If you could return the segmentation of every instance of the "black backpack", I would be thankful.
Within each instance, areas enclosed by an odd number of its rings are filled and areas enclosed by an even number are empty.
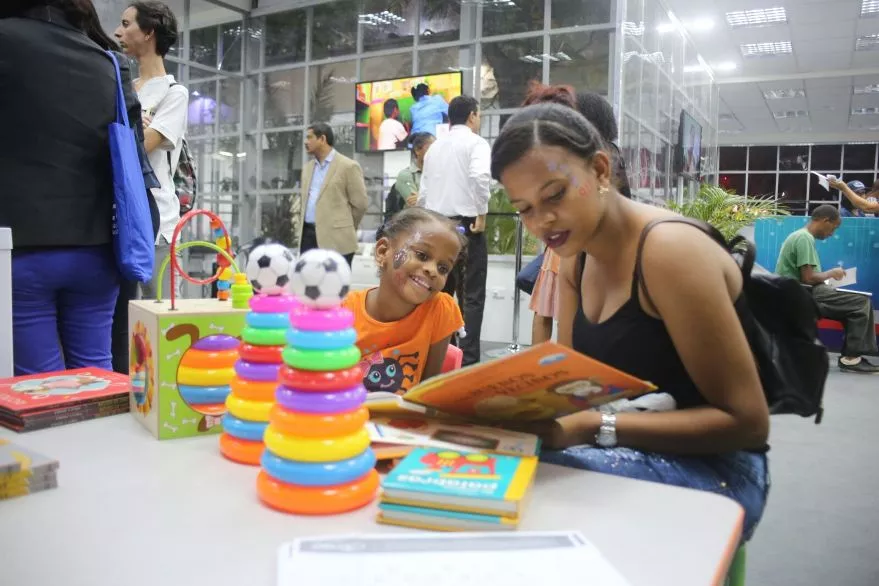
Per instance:
[[[739,234],[728,242],[721,233],[712,226],[694,219],[681,217],[656,220],[648,224],[643,230],[638,248],[638,259],[647,234],[655,225],[666,222],[689,224],[703,231],[734,256],[741,268],[743,276],[743,293],[746,304],[736,304],[737,312],[757,363],[761,381],[771,414],[794,414],[806,417],[815,417],[815,424],[820,423],[823,416],[823,392],[829,369],[828,352],[818,338],[818,308],[808,291],[796,280],[755,268],[756,250],[754,244]],[[639,281],[646,292],[643,278],[639,269]]]
[[[386,197],[385,204],[385,210],[384,221],[386,222],[398,212],[405,208],[405,200],[399,192],[395,182],[392,186]]]

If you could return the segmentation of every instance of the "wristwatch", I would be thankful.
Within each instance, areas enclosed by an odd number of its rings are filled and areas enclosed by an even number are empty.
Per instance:
[[[612,414],[602,413],[601,418],[601,423],[598,432],[595,437],[595,442],[598,446],[607,448],[617,446],[616,425],[616,416]]]

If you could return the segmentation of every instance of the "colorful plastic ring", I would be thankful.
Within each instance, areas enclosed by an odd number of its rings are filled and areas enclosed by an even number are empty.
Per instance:
[[[238,353],[241,359],[248,362],[268,364],[280,364],[282,361],[282,354],[283,346],[261,346],[244,343],[239,348]]]
[[[219,444],[221,453],[228,459],[238,463],[256,466],[259,465],[265,446],[261,441],[250,441],[237,438],[227,433],[223,433],[220,437]]]
[[[210,387],[178,384],[178,390],[184,402],[191,405],[206,404],[217,404],[224,403],[231,390],[229,385],[212,386]]]
[[[264,402],[258,401],[250,401],[239,398],[231,393],[226,399],[225,405],[229,413],[238,418],[250,421],[261,422],[268,422],[273,403],[268,401]]]
[[[261,470],[257,480],[257,491],[260,499],[268,506],[284,512],[307,515],[325,515],[342,513],[362,508],[374,500],[379,484],[379,478],[376,470],[371,470],[361,478],[349,483],[332,486],[302,486],[280,482]]]
[[[278,404],[289,410],[310,413],[336,413],[350,411],[362,405],[366,398],[367,392],[364,386],[360,385],[351,389],[326,393],[293,390],[282,386],[278,387],[275,396]]]
[[[335,371],[349,368],[359,363],[361,356],[359,348],[355,344],[347,347],[334,350],[303,350],[287,346],[282,353],[284,363],[293,368],[314,371]]]
[[[277,381],[280,365],[276,364],[258,363],[253,363],[242,360],[238,360],[233,368],[235,373],[239,378],[255,381],[263,381],[272,382]]]
[[[191,347],[198,350],[211,351],[218,351],[231,350],[236,348],[240,345],[240,340],[233,336],[222,334],[215,334],[203,338],[195,342]]]
[[[247,343],[262,346],[274,346],[286,344],[286,328],[266,329],[260,329],[252,327],[245,327],[242,332],[242,339]]]
[[[177,373],[177,384],[208,387],[215,386],[228,385],[235,375],[235,371],[233,368],[207,369],[196,369],[183,366],[179,366]]]
[[[287,312],[271,313],[265,313],[249,312],[246,317],[246,322],[249,327],[260,329],[285,329],[290,326],[289,319],[289,315]]]
[[[193,404],[189,405],[193,410],[203,415],[220,416],[226,413],[227,409],[225,403],[218,403],[216,404]]]
[[[267,449],[263,453],[261,460],[261,466],[271,477],[279,481],[289,484],[305,486],[329,486],[343,484],[354,481],[368,473],[375,466],[376,457],[372,450],[368,449],[355,457],[337,462],[319,463],[308,463],[288,460],[279,457]]]
[[[279,371],[279,378],[281,383],[289,388],[304,391],[321,392],[347,390],[363,382],[363,371],[359,364],[348,369],[328,372],[298,370],[282,365]]]
[[[251,381],[236,377],[230,383],[231,393],[244,400],[264,402],[274,402],[275,393],[277,386],[276,381]]]
[[[273,295],[275,296],[257,294],[250,298],[249,304],[252,311],[259,313],[288,313],[297,305],[295,300],[292,296],[286,295]]]
[[[356,331],[352,328],[347,328],[342,330],[321,332],[304,330],[300,330],[295,328],[289,328],[286,333],[286,342],[291,346],[296,348],[316,350],[333,350],[347,347],[355,344],[357,336]]]
[[[249,421],[238,418],[228,413],[223,416],[222,426],[225,432],[239,439],[251,441],[257,441],[262,442],[265,429],[268,424],[264,422]]]
[[[336,331],[354,327],[354,314],[346,308],[342,307],[327,309],[313,309],[297,303],[290,311],[290,323],[292,327],[301,330],[325,332],[326,331]]]
[[[328,438],[347,435],[354,433],[365,425],[370,417],[367,407],[362,406],[355,410],[336,414],[323,414],[303,413],[287,410],[275,404],[270,416],[270,421],[274,428],[282,433],[302,437],[324,437]]]
[[[228,368],[233,366],[238,357],[238,352],[236,349],[212,352],[202,350],[190,349],[183,354],[179,364],[186,367],[197,369]]]
[[[276,429],[270,424],[266,429],[263,440],[267,447],[276,455],[285,459],[306,462],[326,462],[342,460],[351,458],[367,449],[370,444],[370,438],[366,429],[362,428],[351,434],[329,438],[309,438],[285,435]]]

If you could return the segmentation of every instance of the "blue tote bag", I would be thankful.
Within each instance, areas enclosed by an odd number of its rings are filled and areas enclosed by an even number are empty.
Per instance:
[[[130,127],[121,82],[121,75],[116,55],[107,51],[114,65],[117,84],[116,121],[108,127],[114,191],[114,208],[113,227],[114,249],[119,270],[126,279],[132,281],[147,282],[151,279],[155,260],[155,242],[149,205],[144,182],[144,176],[138,152],[135,131]]]

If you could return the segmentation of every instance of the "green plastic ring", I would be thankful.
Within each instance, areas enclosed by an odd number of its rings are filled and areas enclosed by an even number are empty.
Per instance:
[[[305,350],[287,347],[283,350],[282,355],[284,363],[291,368],[310,371],[336,371],[351,368],[360,362],[361,352],[355,344],[341,349],[329,350]]]
[[[247,343],[258,346],[282,346],[286,344],[286,328],[260,329],[262,328],[245,327],[242,331],[242,339]]]

